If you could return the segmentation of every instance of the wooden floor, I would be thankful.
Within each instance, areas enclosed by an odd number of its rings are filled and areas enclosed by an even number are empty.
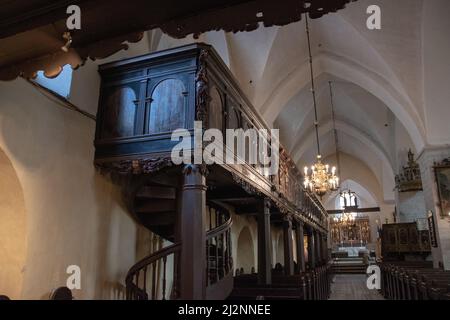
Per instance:
[[[331,286],[331,295],[330,300],[381,300],[385,299],[381,296],[377,290],[369,290],[366,285],[366,281],[367,279],[366,275],[356,274],[339,274],[334,276],[333,282]]]

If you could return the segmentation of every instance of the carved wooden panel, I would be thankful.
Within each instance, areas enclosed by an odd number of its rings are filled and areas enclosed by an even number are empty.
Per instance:
[[[137,103],[138,103],[137,97],[139,96],[139,84],[129,84],[125,86],[107,88],[103,101],[103,112],[105,115],[103,119],[102,138],[115,138],[132,136],[134,133],[134,127]]]
[[[148,133],[152,134],[157,133],[170,132],[176,129],[184,128],[185,100],[186,96],[183,82],[177,79],[167,79],[160,82],[154,89],[152,94],[148,119]]]
[[[395,253],[402,253],[425,252],[430,251],[429,240],[427,230],[422,231],[418,231],[416,223],[404,223],[402,224],[395,224],[383,225],[382,236],[382,247],[384,254]]]
[[[419,231],[419,236],[420,244],[419,242],[420,247],[420,251],[429,251],[431,250],[431,246],[429,234],[428,230],[423,230]]]

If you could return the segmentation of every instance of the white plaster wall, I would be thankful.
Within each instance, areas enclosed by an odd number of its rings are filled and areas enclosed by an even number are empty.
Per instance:
[[[251,235],[252,243],[248,243],[245,247],[245,250],[250,250],[250,248],[253,248],[253,252],[249,252],[249,255],[253,257],[253,265],[257,273],[258,268],[257,259],[257,223],[255,218],[250,216],[246,216],[236,215],[233,208],[230,206],[222,204],[231,212],[233,222],[231,231],[232,251],[232,255],[234,272],[238,268],[245,267],[244,268],[246,273],[249,273],[251,269],[250,263],[247,261],[244,267],[243,265],[241,261],[238,258],[238,251],[243,249],[238,247],[238,240],[240,235],[244,228],[247,228]]]
[[[397,222],[404,223],[415,222],[419,219],[423,219],[427,217],[427,212],[425,204],[425,200],[423,192],[419,191],[420,192],[405,192],[399,193],[399,203],[398,207],[399,221]]]
[[[450,55],[450,38],[449,34],[450,26],[450,21],[449,17],[450,9],[450,1],[444,0],[427,0],[423,2],[423,49],[424,90],[427,134],[428,138],[428,143],[433,145],[450,144],[450,127],[449,123],[450,115],[450,106],[449,108],[450,94],[449,86],[450,80],[450,64],[447,59]]]
[[[16,171],[23,191],[27,217],[27,256],[24,271],[21,299],[47,299],[51,291],[57,287],[66,285],[66,268],[70,265],[78,265],[81,269],[81,290],[74,290],[75,297],[79,299],[108,298],[120,295],[124,277],[128,269],[135,261],[135,240],[136,228],[135,224],[122,207],[118,191],[108,180],[96,173],[93,164],[94,153],[93,142],[95,127],[95,122],[77,113],[66,109],[42,95],[24,80],[17,80],[13,82],[0,82],[0,147],[11,161]]]

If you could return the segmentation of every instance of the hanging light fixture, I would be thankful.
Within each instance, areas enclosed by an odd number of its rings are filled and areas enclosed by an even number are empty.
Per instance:
[[[335,224],[336,224],[341,228],[345,228],[354,226],[357,217],[357,213],[353,212],[344,212],[343,214],[336,216],[333,219]]]
[[[313,103],[315,115],[315,119],[314,123],[316,136],[317,150],[317,160],[315,164],[311,166],[311,170],[307,167],[304,168],[304,186],[312,192],[313,192],[321,198],[329,191],[336,191],[339,186],[339,179],[336,174],[336,167],[332,167],[330,171],[330,165],[322,163],[322,158],[320,150],[319,131],[318,132],[319,127],[317,107],[315,88],[312,56],[310,36],[309,25],[307,14],[305,14],[306,27],[306,31],[308,43],[309,59],[311,79],[311,88],[313,99]]]

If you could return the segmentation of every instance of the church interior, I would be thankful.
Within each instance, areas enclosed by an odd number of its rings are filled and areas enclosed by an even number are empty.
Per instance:
[[[446,0],[262,0],[122,1],[0,0],[0,300],[361,300],[450,300],[450,73],[450,2]],[[243,160],[232,151],[234,163],[194,161],[187,150],[199,145],[201,153],[209,148],[195,136],[197,122],[201,122],[200,136],[248,130],[268,133],[253,141],[254,148],[276,160],[276,172],[270,172],[267,163],[251,162],[252,138],[243,138]],[[172,137],[183,129],[188,147],[181,152],[185,162],[174,161],[173,154],[179,140]],[[214,147],[223,144],[214,136]]]

